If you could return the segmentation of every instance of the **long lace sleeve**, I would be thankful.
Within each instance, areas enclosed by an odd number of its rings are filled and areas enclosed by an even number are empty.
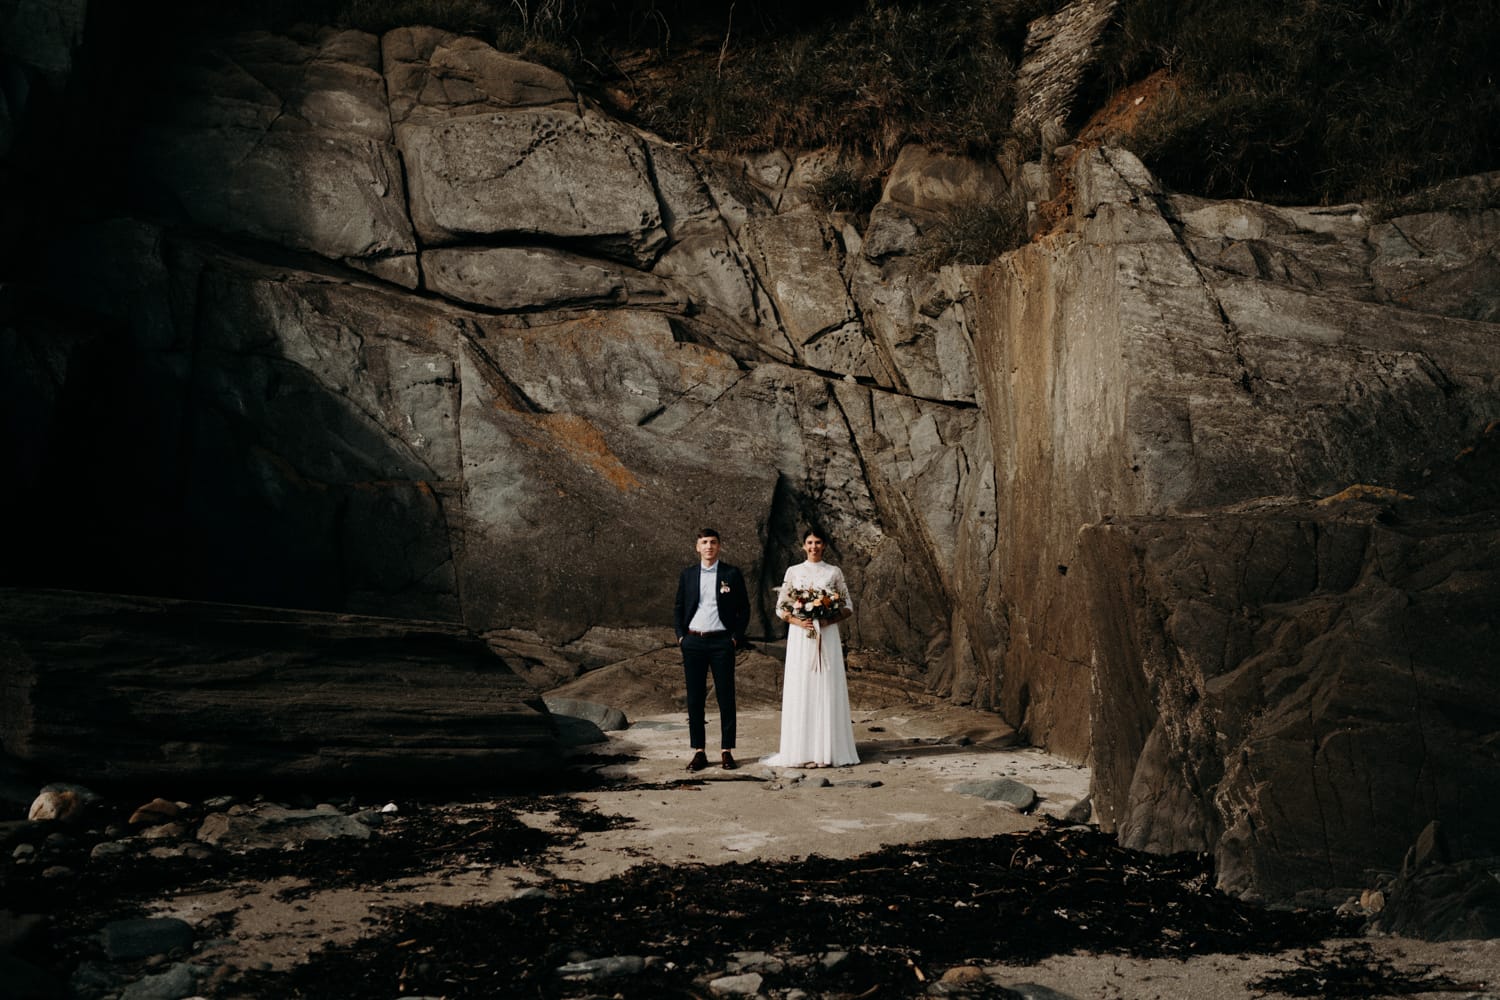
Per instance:
[[[854,606],[851,593],[841,569],[835,569],[835,573],[833,581],[834,587],[844,598],[846,610],[852,614],[854,610]]]

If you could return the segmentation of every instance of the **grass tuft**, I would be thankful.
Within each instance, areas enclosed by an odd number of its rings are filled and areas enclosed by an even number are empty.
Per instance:
[[[916,255],[918,263],[931,271],[952,264],[985,264],[1005,253],[1024,245],[1028,239],[1027,212],[1024,200],[1017,194],[994,201],[975,201],[954,206],[924,232]]]

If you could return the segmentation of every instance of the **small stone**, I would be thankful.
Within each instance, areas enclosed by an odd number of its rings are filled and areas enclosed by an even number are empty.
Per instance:
[[[44,787],[30,806],[27,817],[33,821],[55,821],[74,824],[83,822],[91,806],[99,801],[99,795],[82,786],[55,782]]]
[[[1424,828],[1419,835],[1412,850],[1413,870],[1419,870],[1431,864],[1448,864],[1451,860],[1452,856],[1440,821],[1432,820]]]
[[[132,839],[120,841],[103,841],[95,845],[90,854],[90,860],[100,860],[112,857],[120,857],[134,853],[136,842]]]
[[[119,982],[109,968],[98,963],[85,961],[81,963],[70,978],[70,983],[75,993],[80,996],[96,996],[116,992],[119,988]]]
[[[187,829],[184,824],[176,822],[166,822],[161,824],[148,827],[140,835],[143,840],[157,840],[177,838],[186,835]]]
[[[389,802],[380,808],[380,812],[387,814],[394,814],[399,812],[399,808],[395,802]]]
[[[614,956],[568,963],[555,969],[557,976],[567,979],[589,981],[638,974],[645,968],[645,960],[639,956]]]
[[[1037,802],[1036,792],[1027,785],[1009,778],[999,778],[984,780],[972,780],[959,783],[954,790],[958,792],[1009,805],[1023,812],[1032,808]]]
[[[41,873],[43,878],[54,879],[59,879],[71,877],[75,874],[72,868],[62,865],[54,865],[46,868]]]
[[[219,796],[205,800],[202,807],[206,810],[217,811],[226,809],[236,804],[237,800],[234,796],[227,795],[223,796]]]
[[[1070,824],[1078,825],[1087,824],[1092,817],[1092,804],[1091,797],[1086,795],[1072,806],[1063,817],[1064,821]]]
[[[121,994],[121,1000],[181,1000],[192,995],[196,990],[198,980],[207,970],[203,967],[185,963],[177,963],[160,973],[146,977],[126,987]]]
[[[976,983],[987,979],[987,975],[980,967],[969,965],[950,968],[941,976],[939,982],[944,984],[953,985]]]
[[[1367,913],[1377,913],[1384,909],[1385,903],[1385,894],[1379,890],[1363,890],[1359,900],[1359,906]]]
[[[755,972],[774,975],[783,972],[787,964],[777,957],[762,951],[733,953],[726,969],[733,973]]]
[[[24,843],[19,845],[13,850],[12,854],[13,860],[22,861],[30,860],[36,853],[36,849],[34,845]]]
[[[129,818],[128,823],[133,826],[146,825],[155,825],[169,822],[174,819],[180,814],[181,810],[176,803],[157,797],[136,809]]]
[[[289,809],[269,803],[241,812],[238,806],[225,813],[212,813],[204,819],[197,832],[197,839],[203,842],[236,850],[278,848],[295,850],[308,842],[342,838],[367,839],[372,835],[368,826],[342,814]]]
[[[546,889],[534,886],[528,886],[517,891],[512,898],[517,899],[533,899],[546,900],[554,898],[554,894]]]
[[[712,980],[708,985],[713,993],[723,996],[752,996],[759,995],[764,981],[760,974],[751,972],[739,975],[727,976]]]
[[[1011,995],[1020,1000],[1074,1000],[1071,996],[1052,989],[1043,985],[1032,983],[1023,983],[1008,986]]]
[[[821,965],[827,970],[833,970],[839,967],[848,959],[849,955],[847,951],[837,950],[831,950],[824,954],[821,960]]]
[[[144,918],[114,921],[104,927],[101,938],[106,954],[112,960],[139,958],[190,947],[192,943],[192,929],[184,921],[174,918]]]

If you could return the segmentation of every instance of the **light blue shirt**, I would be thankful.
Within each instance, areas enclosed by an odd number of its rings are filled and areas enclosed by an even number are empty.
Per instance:
[[[705,568],[700,563],[699,584],[699,599],[698,606],[688,626],[690,631],[703,632],[724,631],[725,627],[718,613],[718,565],[717,561],[712,565]]]

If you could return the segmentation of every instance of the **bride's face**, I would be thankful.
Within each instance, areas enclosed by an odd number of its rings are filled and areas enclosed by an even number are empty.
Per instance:
[[[808,560],[812,562],[818,562],[822,561],[825,545],[823,540],[814,535],[809,535],[804,539],[803,546],[804,551]]]

